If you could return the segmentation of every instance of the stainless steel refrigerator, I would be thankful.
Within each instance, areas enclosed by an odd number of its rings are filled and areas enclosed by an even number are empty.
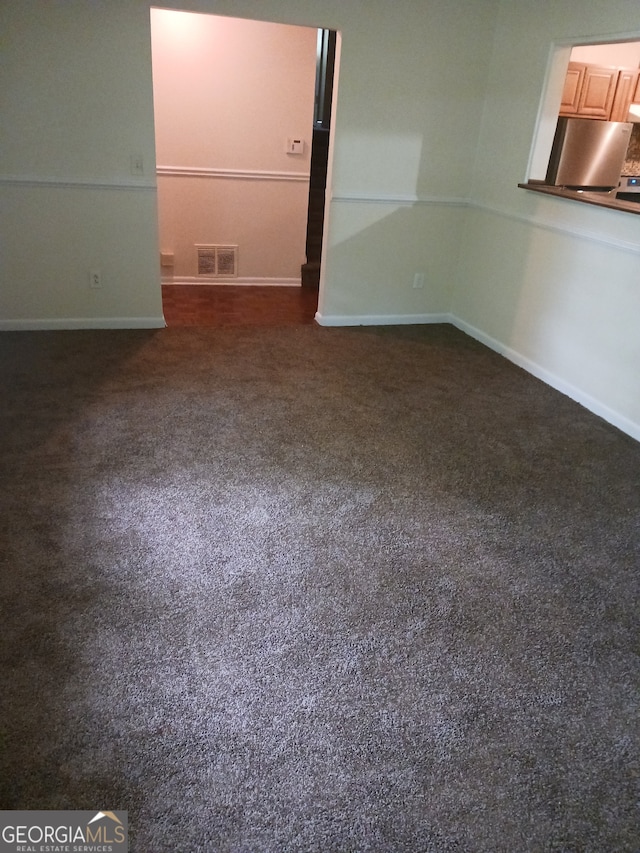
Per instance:
[[[629,122],[614,122],[586,119],[559,117],[546,179],[547,184],[575,189],[586,189],[607,191],[617,187],[629,144],[633,124]]]

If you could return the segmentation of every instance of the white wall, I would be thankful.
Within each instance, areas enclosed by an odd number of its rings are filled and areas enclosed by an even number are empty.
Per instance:
[[[640,218],[632,215],[532,193],[516,186],[526,178],[530,151],[550,57],[555,46],[581,41],[614,39],[619,34],[640,35],[640,5],[619,0],[603,4],[584,3],[579,0],[557,0],[545,5],[545,14],[527,0],[502,0],[500,8],[474,177],[473,195],[452,307],[459,325],[638,438],[640,434]]]
[[[159,281],[150,44],[147,5],[68,0],[64,3],[34,2],[0,3],[1,62],[0,75],[2,130],[0,137],[0,320],[3,328],[97,326],[158,326],[163,324]],[[99,268],[104,286],[99,290],[89,289],[89,269]],[[131,156],[142,156],[144,173],[136,176],[131,171]]]
[[[349,3],[337,27],[342,29],[342,40],[329,226],[325,242],[319,310],[322,322],[411,322],[440,318],[450,307],[457,255],[462,243],[463,205],[470,188],[492,38],[495,3],[437,0],[426,4],[408,3],[396,4],[392,15],[386,2],[368,4],[366,17]],[[412,286],[415,272],[425,274],[425,288],[416,291]]]
[[[238,244],[238,281],[252,280],[267,283],[300,283],[300,266],[304,263],[313,117],[317,29],[156,9],[151,11],[155,118],[161,251],[174,253],[173,280],[189,281],[198,274],[195,244]],[[286,154],[285,145],[288,138],[301,138],[305,142],[303,155]]]

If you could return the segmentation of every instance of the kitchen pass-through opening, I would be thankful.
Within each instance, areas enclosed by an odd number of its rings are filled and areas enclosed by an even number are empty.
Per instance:
[[[525,188],[541,187],[573,192],[576,200],[617,204],[618,199],[628,201],[621,192],[628,190],[630,199],[640,199],[640,151],[640,40],[637,35],[626,40],[604,43],[554,45],[550,56],[546,86],[541,101],[537,125],[528,166]]]

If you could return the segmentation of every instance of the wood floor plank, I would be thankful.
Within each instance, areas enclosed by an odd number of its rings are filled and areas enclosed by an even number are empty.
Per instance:
[[[168,327],[193,326],[232,326],[237,325],[286,326],[312,324],[317,310],[318,292],[312,288],[300,287],[217,285],[162,285],[163,312]]]

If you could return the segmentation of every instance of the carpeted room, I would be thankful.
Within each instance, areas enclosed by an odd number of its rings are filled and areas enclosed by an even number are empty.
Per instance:
[[[628,0],[558,0],[543,4],[520,0],[158,0],[152,5],[303,27],[329,27],[340,33],[340,61],[319,322],[304,328],[164,329],[160,285],[162,257],[176,247],[159,243],[158,191],[177,161],[157,157],[150,2],[20,0],[0,4],[2,123],[0,166],[0,562],[0,809],[127,809],[134,853],[397,853],[596,853],[638,850],[638,555],[640,535],[640,247],[637,216],[526,192],[517,185],[534,175],[532,142],[545,125],[542,94],[558,76],[560,54],[576,42],[640,38],[640,6]],[[273,188],[280,166],[245,162],[242,146],[228,146],[229,159],[213,159],[209,145],[187,180],[238,186],[264,168],[260,186]],[[283,170],[303,171],[283,150],[305,127],[275,120],[264,125]],[[189,242],[238,246],[241,262],[249,257],[243,242],[211,228]],[[233,119],[193,98],[196,113]],[[490,350],[504,353],[548,386]]]
[[[127,809],[133,851],[163,851],[633,851],[640,845],[637,816],[638,574],[640,535],[640,446],[632,439],[449,325],[332,329],[316,327],[4,333],[0,338],[2,453],[2,733],[0,803],[4,809]]]

